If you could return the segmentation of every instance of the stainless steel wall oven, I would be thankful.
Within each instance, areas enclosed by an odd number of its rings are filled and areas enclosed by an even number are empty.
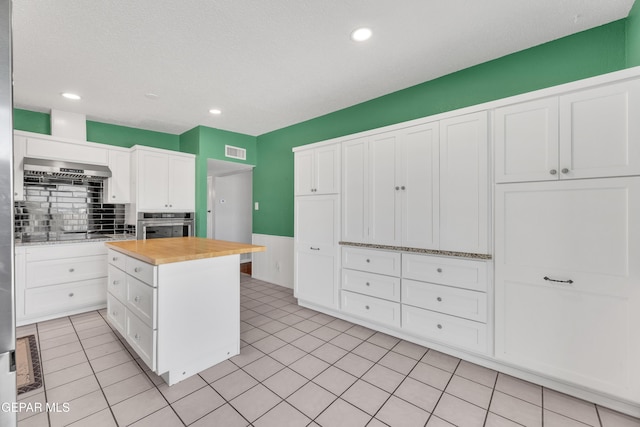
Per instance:
[[[138,216],[136,232],[138,240],[158,238],[183,237],[194,236],[195,228],[195,214],[191,212],[139,212]]]

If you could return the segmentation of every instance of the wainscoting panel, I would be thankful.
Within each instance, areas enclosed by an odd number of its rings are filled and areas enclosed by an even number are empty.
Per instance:
[[[253,244],[266,246],[266,252],[252,253],[252,277],[261,280],[289,288],[293,288],[294,276],[294,238],[288,237],[259,234],[252,234],[252,240]]]

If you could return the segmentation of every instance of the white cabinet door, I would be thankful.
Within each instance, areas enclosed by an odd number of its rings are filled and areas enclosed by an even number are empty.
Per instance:
[[[169,169],[169,175],[168,198],[169,206],[170,210],[190,212],[195,211],[195,161],[193,158],[173,155],[168,155]]]
[[[640,206],[640,177],[497,185],[496,194],[495,291],[496,357],[523,368],[634,401],[640,402],[640,314]]]
[[[295,283],[294,287],[297,298],[322,306],[337,309],[338,260],[339,216],[339,198],[336,194],[316,197],[297,197],[295,201]]]
[[[140,150],[138,153],[138,172],[137,211],[166,210],[169,204],[167,191],[169,184],[169,175],[168,158],[167,154]]]
[[[14,171],[14,201],[21,201],[25,200],[24,185],[24,167],[23,160],[25,156],[26,144],[26,138],[18,135],[14,135],[13,145]]]
[[[314,183],[313,174],[314,157],[313,150],[307,150],[303,151],[297,152],[294,155],[294,165],[295,175],[294,179],[295,187],[295,195],[308,195],[313,194]]]
[[[384,245],[401,246],[401,224],[400,220],[401,210],[401,192],[400,185],[397,181],[396,173],[400,165],[400,141],[398,132],[390,132],[372,136],[369,143],[369,204],[368,208],[369,214],[369,242]]]
[[[552,97],[508,106],[496,109],[494,115],[495,171],[495,183],[533,181],[558,180],[558,157],[559,153],[558,140],[558,97]]]
[[[397,172],[401,198],[401,238],[402,246],[418,248],[437,249],[439,244],[439,126],[437,122],[401,130],[401,143],[400,166]]]
[[[318,148],[314,150],[314,155],[315,159],[314,166],[315,189],[314,194],[333,194],[339,192],[340,184],[340,164],[339,160],[340,150],[340,146],[337,144]]]
[[[113,175],[106,182],[106,187],[107,187],[105,203],[130,203],[130,185],[131,181],[130,172],[130,154],[128,151],[114,150],[109,150],[109,167]]]
[[[368,138],[360,138],[344,142],[342,149],[342,207],[342,240],[347,242],[364,243],[368,242],[368,178]]]
[[[489,221],[488,214],[488,146],[487,111],[480,112],[440,121],[440,250],[485,254],[489,253],[488,234]]]
[[[576,92],[560,97],[560,155],[559,172],[560,178],[581,178],[640,175],[640,99],[640,79]]]

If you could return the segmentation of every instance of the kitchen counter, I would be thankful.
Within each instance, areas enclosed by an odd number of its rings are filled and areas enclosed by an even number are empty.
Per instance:
[[[263,246],[259,246],[241,243],[195,237],[177,237],[171,238],[110,242],[105,243],[109,248],[125,254],[144,262],[155,265],[232,255],[254,252],[261,252],[267,249]]]
[[[78,243],[101,242],[132,240],[136,240],[136,234],[100,234],[100,237],[70,239],[52,240],[44,240],[24,241],[20,239],[15,239],[15,246],[36,246],[49,245],[72,244]]]

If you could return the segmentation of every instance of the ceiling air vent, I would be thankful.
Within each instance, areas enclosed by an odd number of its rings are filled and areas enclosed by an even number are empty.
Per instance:
[[[231,158],[243,160],[246,160],[246,149],[241,148],[227,145],[225,145],[225,156]]]

